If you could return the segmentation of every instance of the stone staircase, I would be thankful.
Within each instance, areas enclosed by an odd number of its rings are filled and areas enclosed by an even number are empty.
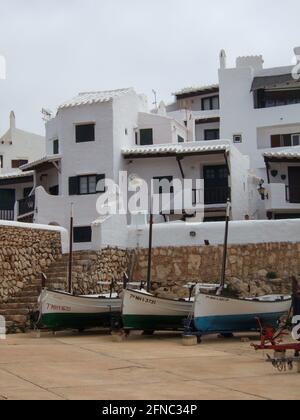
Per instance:
[[[49,269],[45,272],[47,279],[46,285],[48,289],[62,290],[66,290],[67,286],[68,271],[69,259],[69,254],[64,254],[63,256],[51,265]],[[97,258],[96,253],[91,251],[79,251],[73,253],[73,264],[72,268],[73,278],[76,279],[78,273],[82,273],[88,270]]]
[[[67,290],[69,255],[64,254],[51,264],[45,272],[47,279],[43,285],[42,276],[24,285],[23,289],[14,295],[9,297],[5,302],[0,302],[0,315],[4,316],[6,320],[7,332],[12,333],[25,331],[29,328],[31,323],[30,318],[31,314],[38,310],[38,298],[43,286],[49,289],[60,290]],[[101,267],[99,269],[99,254],[95,251],[79,251],[73,253],[73,284],[75,292],[81,294],[96,293],[100,293],[99,289],[98,282],[102,276],[109,279],[119,263],[118,261],[120,257],[114,250],[108,250],[102,257]],[[119,277],[122,277],[125,267],[119,268]]]
[[[0,303],[0,315],[5,317],[6,323],[6,328],[8,333],[23,332],[30,327],[30,314],[37,310],[37,305],[38,297],[41,291],[41,280],[37,279],[30,282],[30,284],[25,285],[23,289],[18,293],[14,296],[10,297],[6,302]]]

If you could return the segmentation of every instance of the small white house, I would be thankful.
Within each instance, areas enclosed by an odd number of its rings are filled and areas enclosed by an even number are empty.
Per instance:
[[[31,192],[33,188],[33,172],[24,173],[19,169],[22,165],[26,164],[30,161],[40,158],[45,154],[45,138],[41,136],[16,128],[16,119],[13,110],[10,115],[10,126],[8,130],[0,139],[0,219],[9,220],[13,220],[16,216],[14,209],[16,200],[21,200],[27,197]]]

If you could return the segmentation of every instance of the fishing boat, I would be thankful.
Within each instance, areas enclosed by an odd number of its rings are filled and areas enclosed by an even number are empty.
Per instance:
[[[38,328],[46,328],[54,330],[71,329],[75,329],[82,330],[94,327],[110,327],[113,316],[119,316],[121,312],[122,299],[116,294],[76,296],[67,292],[54,291],[43,289],[38,301],[39,309],[38,319],[36,324]]]
[[[246,332],[259,330],[259,325],[256,318],[259,318],[262,324],[270,326],[275,328],[278,322],[283,316],[287,315],[291,307],[292,301],[291,296],[267,296],[258,298],[240,299],[229,298],[215,295],[211,295],[202,293],[196,295],[194,306],[194,325],[197,331],[201,334]]]
[[[97,295],[75,295],[73,292],[73,280],[72,276],[73,262],[73,205],[71,206],[70,229],[70,241],[69,258],[68,281],[68,291],[49,290],[44,287],[39,297],[38,302],[39,309],[35,316],[35,324],[36,328],[46,328],[54,330],[73,329],[83,330],[94,327],[110,327],[115,318],[120,319],[122,300],[114,291],[118,285],[113,277],[111,282],[98,282],[99,285],[109,288],[110,293]],[[44,284],[47,277],[44,274]]]
[[[223,254],[223,262],[220,287],[214,293],[206,294],[198,289],[195,297],[193,326],[198,332],[199,336],[206,334],[218,333],[225,334],[231,334],[237,332],[242,332],[255,331],[259,330],[258,317],[260,320],[261,324],[276,327],[277,322],[284,316],[288,314],[292,304],[292,300],[291,296],[277,295],[270,295],[257,298],[250,298],[246,299],[227,297],[228,293],[224,294],[226,283],[226,274],[227,252],[230,212],[231,205],[229,199],[227,205],[225,234]]]
[[[184,330],[184,321],[191,313],[193,309],[193,300],[175,300],[156,297],[152,294],[145,291],[141,291],[126,289],[123,294],[122,315],[123,326],[125,330],[142,330],[146,331],[167,330]]]

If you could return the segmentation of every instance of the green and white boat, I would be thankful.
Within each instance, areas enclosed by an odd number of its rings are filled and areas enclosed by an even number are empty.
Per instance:
[[[164,330],[184,330],[184,320],[193,312],[193,299],[189,300],[175,300],[156,297],[143,290],[141,291],[126,289],[123,295],[122,316],[123,326],[125,330],[161,331]]]
[[[112,317],[119,317],[121,314],[121,309],[122,301],[117,294],[97,295],[76,296],[66,292],[54,291],[43,289],[38,301],[39,307],[39,317],[36,326],[39,328],[45,328],[53,330],[74,329],[82,330],[95,327],[111,327]]]

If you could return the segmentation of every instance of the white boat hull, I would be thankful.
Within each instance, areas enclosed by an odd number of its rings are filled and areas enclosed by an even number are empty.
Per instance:
[[[196,329],[203,334],[212,333],[225,333],[255,331],[258,329],[258,325],[257,318],[260,318],[263,324],[275,327],[279,319],[290,311],[291,303],[291,298],[285,297],[280,300],[271,301],[270,297],[264,300],[250,300],[234,299],[203,294],[200,293],[196,296],[194,308],[194,325]]]
[[[112,298],[100,296],[73,296],[71,294],[44,289],[39,298],[39,310],[40,314],[38,324],[39,326],[54,329],[62,329],[69,328],[82,329],[100,326],[110,326],[112,315],[116,315],[121,313],[121,307],[122,301],[118,298]]]
[[[163,330],[178,330],[184,328],[184,321],[188,316],[192,314],[193,306],[193,302],[158,298],[150,294],[144,292],[131,290],[125,290],[123,298],[122,313],[123,324],[125,329],[144,330],[148,331]]]

